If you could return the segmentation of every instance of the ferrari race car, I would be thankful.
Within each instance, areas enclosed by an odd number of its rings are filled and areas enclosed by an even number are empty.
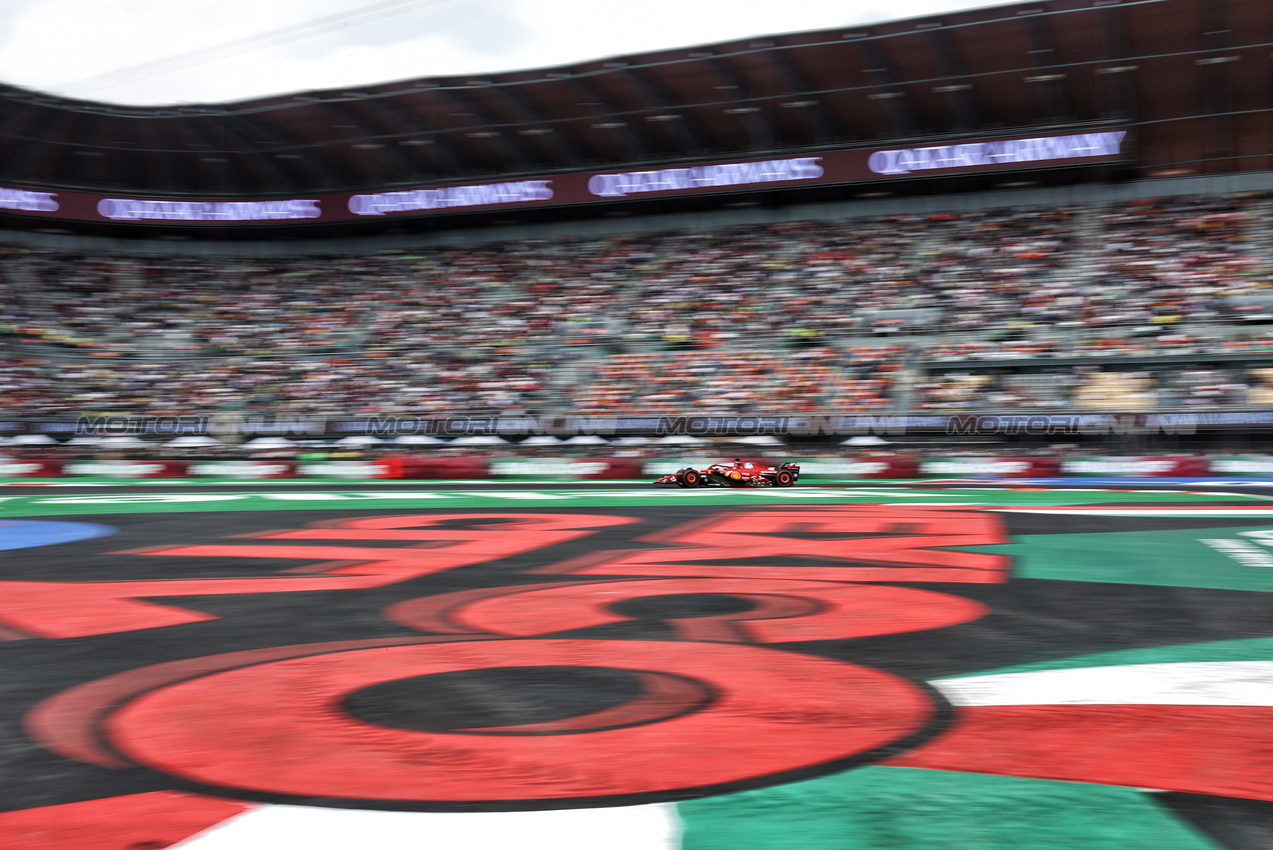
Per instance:
[[[767,486],[784,487],[792,486],[799,478],[799,464],[785,463],[777,467],[768,466],[750,461],[735,460],[730,464],[714,464],[704,469],[684,468],[673,474],[657,479],[655,483],[661,485],[675,484],[682,487],[724,486],[735,487],[763,487]]]

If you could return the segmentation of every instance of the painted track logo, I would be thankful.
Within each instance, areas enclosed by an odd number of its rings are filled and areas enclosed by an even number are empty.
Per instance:
[[[1246,681],[1264,668],[1223,668],[1229,658],[1181,661],[1160,647],[1240,642],[1272,634],[1260,576],[1232,561],[1230,587],[1191,587],[1134,557],[1093,565],[1110,545],[1153,549],[1156,535],[1187,535],[1220,560],[1222,528],[1252,521],[1218,516],[1162,518],[1147,510],[1132,518],[885,505],[764,508],[624,508],[621,515],[575,510],[290,514],[290,529],[265,527],[276,516],[236,517],[235,538],[188,542],[212,515],[133,524],[114,518],[123,538],[148,545],[99,553],[93,577],[72,566],[12,571],[0,588],[0,623],[19,639],[5,644],[38,662],[24,676],[23,698],[1,706],[31,750],[20,765],[36,782],[14,790],[15,811],[0,815],[0,834],[42,810],[118,796],[119,778],[127,776],[132,800],[174,793],[195,812],[270,803],[432,811],[551,809],[690,800],[810,781],[868,764],[1055,779],[1242,800],[1273,800],[1251,752],[1273,710],[1216,680]],[[1129,664],[1156,668],[1141,684],[1110,697],[1108,686],[1074,672]],[[1060,659],[1150,651],[1155,660],[1061,666]],[[57,664],[60,653],[96,645],[113,649],[76,665]],[[1177,704],[1170,693],[1191,693],[1190,679],[1213,682],[1207,701]],[[1208,604],[1225,605],[1225,622],[1191,616]],[[37,779],[55,769],[76,779],[54,786]],[[108,659],[125,647],[137,664],[126,670]]]

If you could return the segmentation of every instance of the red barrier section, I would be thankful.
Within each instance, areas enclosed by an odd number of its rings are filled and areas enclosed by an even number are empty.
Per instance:
[[[63,463],[56,461],[30,460],[15,458],[0,458],[0,477],[61,477],[63,473]]]
[[[487,477],[487,460],[479,457],[454,457],[432,458],[406,457],[385,459],[379,462],[385,470],[380,477],[389,478],[443,480],[454,479],[478,479]]]

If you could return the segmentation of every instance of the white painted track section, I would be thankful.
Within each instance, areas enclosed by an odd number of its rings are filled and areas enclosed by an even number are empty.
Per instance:
[[[350,850],[369,848],[376,850],[596,850],[677,850],[680,846],[680,826],[672,803],[639,806],[526,812],[454,813],[397,812],[276,805],[265,805],[237,816],[173,846],[170,850]]]
[[[956,706],[1115,704],[1273,706],[1273,661],[1242,661],[1238,662],[1182,662],[1051,670],[938,680],[930,682]]]

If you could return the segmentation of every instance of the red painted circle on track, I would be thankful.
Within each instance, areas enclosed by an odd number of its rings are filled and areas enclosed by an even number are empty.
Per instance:
[[[444,643],[370,649],[283,660],[209,675],[150,692],[127,704],[106,720],[104,733],[117,751],[139,764],[198,783],[259,793],[365,800],[444,802],[543,800],[653,793],[726,784],[835,762],[872,751],[922,730],[937,713],[930,695],[915,684],[885,672],[839,661],[746,645],[648,641],[518,640]],[[379,683],[412,676],[511,666],[575,666],[656,671],[705,683],[716,696],[705,709],[654,723],[578,734],[525,737],[495,737],[395,729],[357,721],[339,708],[347,693]]]
[[[691,618],[689,625],[715,619],[735,623],[748,640],[767,643],[843,639],[928,630],[964,623],[980,618],[988,612],[986,605],[963,597],[915,588],[793,580],[714,578],[665,578],[588,584],[578,583],[508,587],[501,595],[460,592],[461,601],[446,613],[448,621],[473,632],[512,636],[532,636],[605,625],[628,619],[610,609],[617,602],[681,594],[725,594],[747,599],[755,604],[755,610],[713,618]],[[449,596],[432,596],[395,604],[386,611],[387,618],[426,631],[434,627],[429,619],[438,605],[445,605]]]

